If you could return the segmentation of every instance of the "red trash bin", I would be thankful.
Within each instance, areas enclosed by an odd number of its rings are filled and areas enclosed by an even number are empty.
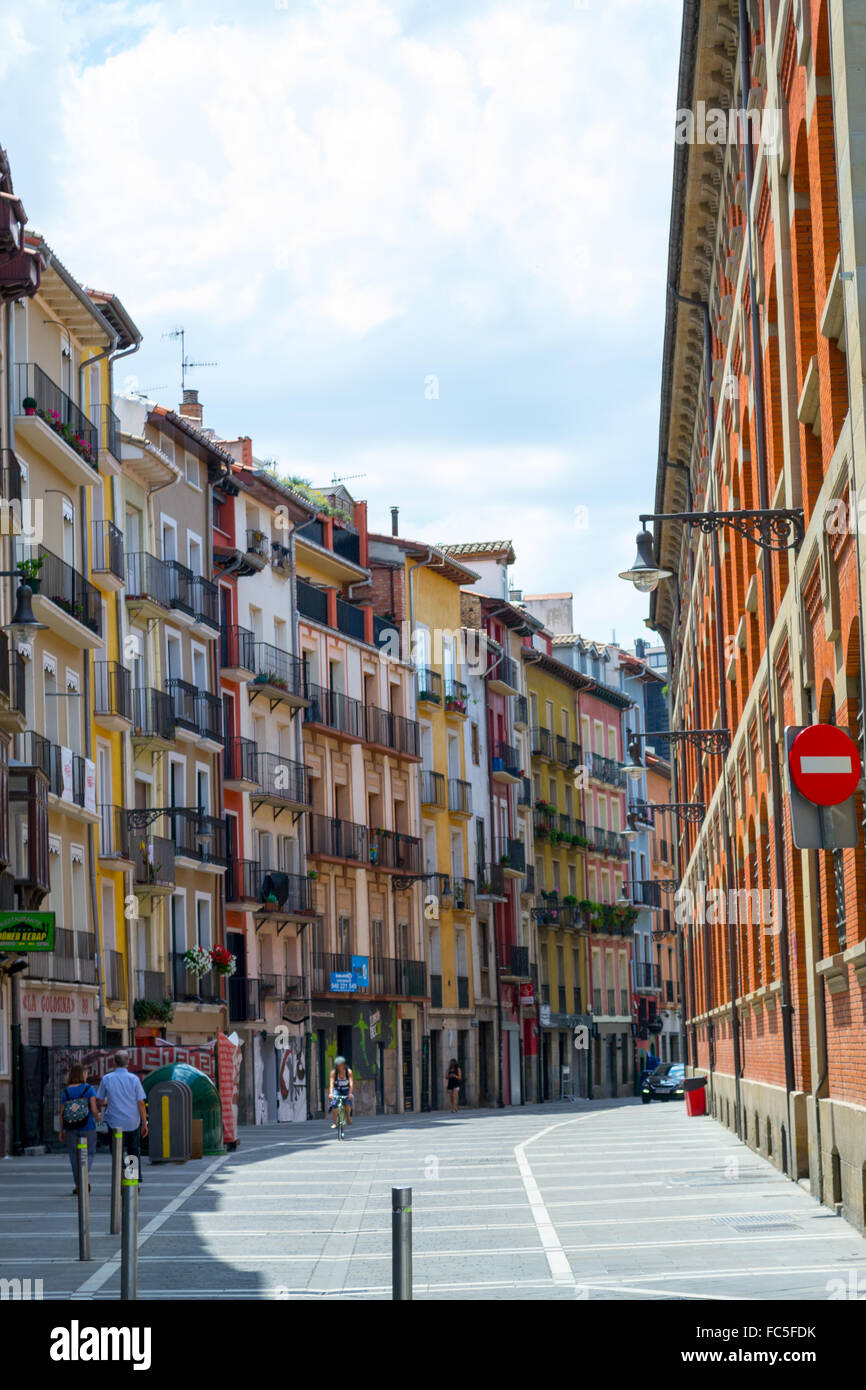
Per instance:
[[[707,1081],[705,1077],[692,1077],[684,1080],[684,1096],[687,1116],[700,1116],[707,1114],[706,1097],[706,1089]]]

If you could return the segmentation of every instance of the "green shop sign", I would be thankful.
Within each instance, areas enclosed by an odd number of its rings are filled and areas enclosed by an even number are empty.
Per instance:
[[[0,911],[0,951],[34,952],[43,951],[50,951],[54,950],[55,914],[51,912],[26,912]]]

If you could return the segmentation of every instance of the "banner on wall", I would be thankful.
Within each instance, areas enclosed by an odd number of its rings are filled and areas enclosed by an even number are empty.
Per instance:
[[[73,754],[71,748],[61,747],[60,752],[61,778],[61,798],[71,802],[74,798],[73,793]]]
[[[96,795],[96,765],[92,760],[84,758],[84,808],[95,814],[97,810]]]

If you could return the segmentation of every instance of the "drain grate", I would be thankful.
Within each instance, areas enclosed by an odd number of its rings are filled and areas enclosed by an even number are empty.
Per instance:
[[[763,1214],[747,1215],[730,1214],[716,1216],[712,1218],[715,1223],[724,1226],[729,1226],[741,1231],[792,1230],[800,1230],[801,1226],[796,1220],[792,1220],[783,1216],[775,1217]]]

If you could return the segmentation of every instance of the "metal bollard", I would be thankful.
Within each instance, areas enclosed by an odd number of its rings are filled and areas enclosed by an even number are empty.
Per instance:
[[[411,1231],[412,1189],[408,1187],[392,1187],[392,1301],[412,1301],[412,1246]]]
[[[137,1300],[137,1254],[139,1175],[139,1160],[136,1155],[126,1154],[123,1163],[122,1194],[121,1254],[121,1291],[120,1296],[122,1301]]]
[[[91,1258],[91,1250],[89,1216],[89,1172],[87,1139],[81,1135],[77,1144],[78,1164],[78,1207],[79,1229],[79,1260],[88,1262]]]
[[[119,1234],[121,1227],[121,1185],[122,1163],[122,1131],[117,1130],[112,1133],[112,1162],[111,1185],[110,1234]]]

